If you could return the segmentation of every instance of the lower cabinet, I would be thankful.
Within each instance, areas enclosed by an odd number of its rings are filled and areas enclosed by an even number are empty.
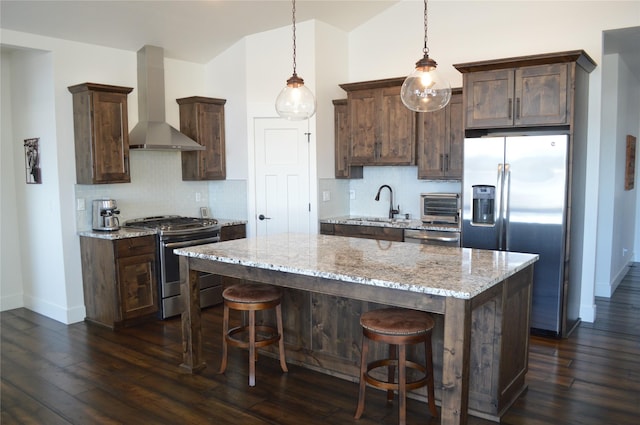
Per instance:
[[[97,323],[113,329],[130,325],[147,320],[155,320],[159,311],[157,279],[156,278],[157,263],[156,240],[154,235],[113,240],[80,236],[82,264],[83,288],[87,321]]]
[[[372,226],[341,224],[321,223],[320,226],[320,234],[365,238],[379,240],[403,242],[404,240],[404,230],[399,228]]]
[[[229,225],[221,226],[220,234],[220,238],[221,242],[230,240],[246,238],[246,224],[235,224],[233,225]]]

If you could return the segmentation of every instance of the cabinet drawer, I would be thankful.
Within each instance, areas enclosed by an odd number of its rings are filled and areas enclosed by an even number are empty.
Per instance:
[[[246,236],[246,224],[240,224],[238,225],[234,225],[222,226],[220,232],[220,241],[226,241],[245,238]]]
[[[116,257],[125,257],[144,254],[155,253],[156,247],[156,237],[153,235],[121,239],[115,241]]]
[[[404,238],[404,233],[403,229],[387,227],[368,226],[356,225],[334,225],[334,234],[337,236],[357,237],[364,238],[381,240],[396,241],[402,242]]]
[[[334,235],[335,233],[334,228],[334,224],[328,223],[320,223],[320,234],[329,235]]]

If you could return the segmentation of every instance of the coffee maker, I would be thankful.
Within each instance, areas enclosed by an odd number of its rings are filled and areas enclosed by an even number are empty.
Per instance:
[[[117,216],[120,212],[117,208],[117,204],[115,200],[111,199],[98,199],[93,201],[93,230],[102,231],[115,231],[120,229],[119,220]]]

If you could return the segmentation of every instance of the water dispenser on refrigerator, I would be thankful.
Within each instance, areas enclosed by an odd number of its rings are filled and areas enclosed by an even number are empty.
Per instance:
[[[495,186],[485,185],[472,185],[473,196],[472,225],[488,225],[493,226],[495,223]]]

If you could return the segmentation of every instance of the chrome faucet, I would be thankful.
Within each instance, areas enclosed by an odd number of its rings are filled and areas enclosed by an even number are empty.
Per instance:
[[[383,188],[385,188],[389,189],[390,195],[389,216],[390,220],[394,218],[394,215],[399,214],[399,204],[397,208],[398,209],[394,209],[393,204],[393,192],[390,186],[385,184],[385,185],[380,186],[377,193],[375,197],[375,201],[379,201],[380,197],[380,193]]]

